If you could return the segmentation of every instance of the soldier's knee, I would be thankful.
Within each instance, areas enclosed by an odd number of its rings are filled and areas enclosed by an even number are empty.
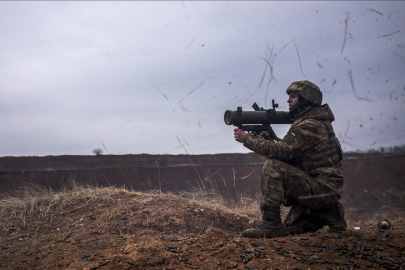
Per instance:
[[[284,177],[286,177],[286,173],[288,172],[289,168],[290,165],[282,161],[274,159],[267,159],[265,163],[263,169],[263,173],[270,176],[271,177],[276,178],[280,176],[280,174]]]
[[[279,169],[277,165],[277,160],[269,159],[265,162],[265,163],[263,167],[262,176],[262,178],[278,178],[280,174],[279,171]]]
[[[291,167],[291,165],[283,161],[278,160],[274,159],[267,159],[265,163],[264,162],[264,167],[275,168],[273,169],[281,170],[279,169],[283,170],[285,168]]]
[[[263,171],[279,171],[280,163],[280,161],[273,159],[267,159],[265,163],[264,162]]]
[[[264,164],[265,167],[277,167],[277,165],[279,165],[281,161],[274,159],[267,159]]]

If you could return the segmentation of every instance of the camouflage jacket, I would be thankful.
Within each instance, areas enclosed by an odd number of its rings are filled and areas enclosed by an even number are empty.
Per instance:
[[[288,163],[301,169],[338,194],[341,194],[343,184],[342,165],[342,152],[340,144],[334,133],[331,123],[334,119],[334,115],[327,104],[314,108],[296,119],[291,126],[285,137],[280,141],[274,141],[266,140],[262,137],[249,134],[244,139],[244,146],[257,153],[270,159],[277,159]]]

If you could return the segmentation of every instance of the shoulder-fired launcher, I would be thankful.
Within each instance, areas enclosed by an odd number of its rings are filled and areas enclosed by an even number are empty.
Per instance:
[[[272,104],[273,109],[268,109],[260,108],[255,102],[252,107],[255,111],[243,111],[242,107],[238,107],[236,111],[227,110],[224,115],[224,120],[227,125],[233,125],[244,131],[260,134],[262,130],[268,132],[269,136],[267,139],[273,140],[280,141],[281,139],[277,137],[272,128],[270,124],[291,124],[291,119],[290,115],[288,111],[276,111],[276,108],[278,108],[278,104],[274,103],[274,98]]]

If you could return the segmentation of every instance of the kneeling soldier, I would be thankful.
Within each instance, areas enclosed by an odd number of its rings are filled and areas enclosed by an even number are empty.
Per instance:
[[[246,230],[241,234],[245,237],[258,238],[264,237],[269,238],[316,231],[324,226],[329,226],[329,231],[341,231],[346,229],[343,205],[338,201],[341,197],[344,178],[342,174],[342,152],[340,144],[336,137],[331,123],[335,118],[327,103],[322,105],[322,93],[318,86],[308,81],[295,81],[287,89],[289,109],[293,122],[286,136],[280,141],[274,141],[266,140],[263,136],[246,133],[240,129],[234,129],[234,139],[249,149],[268,158],[263,167],[261,181],[261,188],[264,201],[261,205],[263,220],[254,228]],[[280,205],[292,206],[283,224],[280,217]]]

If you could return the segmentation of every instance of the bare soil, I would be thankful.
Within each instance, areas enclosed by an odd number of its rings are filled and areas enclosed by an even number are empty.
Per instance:
[[[113,191],[108,197],[82,197],[76,200],[74,194],[61,206],[54,208],[49,204],[43,203],[48,209],[39,207],[42,202],[36,201],[37,209],[26,210],[25,214],[17,211],[10,206],[2,208],[0,239],[0,269],[405,269],[405,227],[402,218],[391,220],[392,228],[386,231],[381,231],[376,228],[376,222],[349,223],[347,231],[339,233],[328,233],[326,227],[315,233],[269,239],[249,239],[240,237],[240,232],[258,223],[259,219],[244,215],[237,211],[214,204],[205,203],[179,196],[157,193],[140,193],[121,189]],[[359,226],[359,231],[353,228]]]

